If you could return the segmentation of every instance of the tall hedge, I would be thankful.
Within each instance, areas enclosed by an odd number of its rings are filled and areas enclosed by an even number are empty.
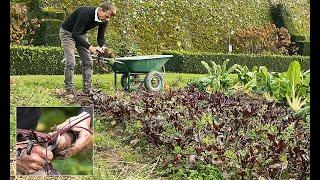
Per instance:
[[[63,49],[59,47],[42,47],[20,46],[14,46],[16,45],[10,47],[10,75],[26,75],[30,74],[35,75],[64,75],[64,63],[62,62],[63,58]],[[77,57],[76,60],[75,73],[77,74],[81,74],[81,63]],[[102,68],[94,64],[94,73],[106,73]]]
[[[194,1],[168,0],[164,1],[152,0],[114,0],[118,9],[117,16],[112,19],[106,33],[108,43],[110,47],[119,50],[141,50],[140,53],[145,54],[159,52],[166,49],[185,50],[203,52],[227,52],[228,48],[228,36],[238,28],[242,28],[250,25],[257,26],[261,26],[268,22],[272,22],[270,11],[271,4],[269,0],[263,0],[257,1],[253,0],[239,1],[228,0],[226,1],[198,0]],[[303,0],[298,3],[294,0],[287,0],[284,4],[285,7],[290,9],[290,14],[293,14],[293,22],[297,23],[296,28],[303,34],[309,34],[309,22],[308,18],[310,13],[307,6],[309,1]],[[96,43],[96,37],[91,35],[91,42]],[[306,15],[298,16],[301,12],[306,13]],[[96,31],[90,31],[93,35]]]
[[[288,30],[293,36],[304,36],[305,38],[306,39],[298,40],[294,40],[297,41],[304,41],[302,40],[310,41],[310,0],[298,0],[300,1],[292,0],[273,0],[273,5],[276,3],[280,10],[280,15],[283,20],[285,26]]]
[[[298,45],[299,49],[298,54],[303,55],[309,56],[310,54],[310,33],[309,35],[310,30],[309,19],[310,21],[309,5],[310,7],[309,1],[301,1],[303,2],[299,2],[300,5],[304,4],[305,8],[298,12],[294,12],[297,6],[296,3],[293,4],[289,2],[280,2],[271,4],[271,6],[270,11],[273,22],[274,23],[279,27],[284,27],[287,29],[291,36],[291,41],[296,43]]]
[[[308,41],[310,18],[310,0],[247,0],[243,1],[227,0],[223,1],[203,0],[186,1],[178,0],[167,0],[163,1],[155,0],[112,0],[116,4],[118,11],[117,16],[112,19],[106,33],[108,45],[112,48],[121,51],[138,51],[143,54],[160,52],[167,49],[209,52],[227,52],[228,48],[227,44],[230,33],[238,28],[249,26],[260,26],[272,21],[270,10],[272,4],[282,4],[291,16],[294,28],[297,30],[297,34],[304,35]],[[57,1],[53,0],[36,0],[41,2],[44,7],[48,9],[53,8],[60,9],[68,15],[76,8],[80,6],[97,6],[103,1],[99,0],[80,0],[76,1],[62,0]],[[90,37],[90,41],[96,44],[96,35]],[[89,33],[95,35],[95,29]],[[37,1],[35,0],[23,0],[26,1]]]
[[[110,24],[110,31],[107,31],[107,39],[112,42],[112,46],[116,49],[141,49],[141,53],[150,53],[159,52],[166,49],[180,49],[196,51],[204,51],[227,52],[227,45],[228,35],[236,28],[242,27],[248,25],[261,25],[271,20],[268,11],[269,3],[266,1],[214,1],[207,0],[203,1],[192,1],[170,0],[166,1],[150,0],[149,1],[127,0],[122,1],[116,0],[119,11],[118,16],[113,19]]]
[[[222,64],[226,59],[230,60],[228,64],[229,67],[234,64],[245,65],[250,69],[254,66],[265,66],[271,71],[279,72],[286,71],[292,61],[296,60],[300,62],[302,69],[306,70],[310,68],[310,56],[293,56],[271,55],[265,55],[243,54],[233,54],[211,53],[196,53],[185,51],[163,51],[162,54],[170,54],[174,56],[165,64],[166,70],[171,72],[190,73],[207,73],[206,69],[202,66],[201,61],[209,62],[210,61],[214,61],[218,64]]]
[[[60,46],[59,31],[62,21],[58,19],[45,19],[35,33],[35,36],[33,44],[36,46],[54,46],[58,47]]]

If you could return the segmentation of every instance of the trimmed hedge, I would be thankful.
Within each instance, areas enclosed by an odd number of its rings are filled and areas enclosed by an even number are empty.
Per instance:
[[[292,61],[296,60],[300,62],[302,69],[306,70],[310,68],[310,56],[293,56],[271,55],[265,55],[243,54],[233,54],[211,53],[195,53],[184,51],[163,51],[162,54],[169,54],[174,55],[165,65],[166,70],[170,72],[191,73],[207,73],[206,69],[202,66],[201,61],[209,62],[210,61],[214,61],[218,64],[222,64],[226,59],[229,59],[228,68],[234,64],[245,65],[250,69],[254,66],[265,66],[271,71],[279,72],[286,71]]]
[[[46,19],[58,19],[62,21],[66,18],[66,13],[57,9],[51,8],[42,8],[42,17]]]
[[[275,5],[271,5],[270,12],[272,19],[274,23],[278,27],[285,27],[289,32],[291,36],[291,41],[296,43],[297,44],[299,48],[298,53],[299,55],[308,56],[310,55],[310,42],[308,41],[309,37],[309,34],[308,34],[304,31],[299,30],[302,29],[308,29],[308,27],[299,26],[295,21],[296,21],[296,17],[297,15],[291,12],[292,13],[289,12],[292,7],[290,8],[287,7],[283,4],[273,4]]]
[[[227,59],[231,59],[227,66],[230,66],[236,63],[240,65],[247,65],[249,69],[255,66],[265,66],[272,71],[285,71],[293,60],[298,60],[300,63],[303,70],[310,69],[310,56],[292,56],[270,55],[260,55],[238,54],[205,53],[195,53],[184,51],[165,51],[161,54],[170,54],[175,55],[165,65],[167,71],[185,73],[206,73],[205,68],[201,65],[201,61],[214,61],[219,64],[222,64]],[[47,75],[60,75],[64,74],[64,65],[61,61],[63,58],[63,50],[59,47],[41,47],[19,46],[10,46],[10,75],[23,75],[32,74],[36,75],[40,74]],[[81,74],[81,66],[78,58],[76,58],[75,74]],[[94,73],[106,73],[103,69],[94,63]]]
[[[12,0],[9,2],[14,3],[19,3],[24,4],[28,7],[28,11],[27,15],[31,17],[31,18],[44,19],[55,19],[64,20],[64,17],[65,19],[67,13],[62,10],[64,5],[61,2],[53,1],[54,2],[54,6],[50,7],[46,7],[46,4],[49,2],[46,0]]]
[[[308,41],[297,41],[296,44],[297,44],[299,48],[298,53],[299,54],[307,56],[311,55],[310,54],[310,42]]]
[[[291,41],[296,42],[301,41],[305,41],[306,37],[305,39],[305,36],[299,35],[291,35]]]
[[[289,0],[290,1],[285,1],[274,3],[271,4],[270,10],[270,14],[274,23],[278,27],[285,27],[289,32],[293,38],[292,41],[302,41],[306,40],[309,41],[310,35],[310,5],[309,1],[303,0],[299,3],[295,1]]]
[[[64,75],[64,63],[62,62],[63,58],[63,49],[59,47],[41,47],[19,46],[10,46],[10,74],[13,75]],[[81,74],[81,65],[78,58],[76,58],[76,62],[75,71],[76,74]],[[94,73],[105,73],[102,68],[98,66],[94,62]]]
[[[280,28],[280,27],[284,27],[288,30],[291,35],[295,35],[298,34],[295,26],[294,25],[293,19],[290,14],[287,10],[285,6],[282,4],[274,4],[276,5],[271,5],[270,12],[271,10],[271,16],[273,21],[276,26]]]
[[[35,37],[34,40],[33,45],[38,46],[42,46],[40,45],[47,46],[54,46],[58,47],[60,46],[59,31],[62,21],[58,19],[45,19],[35,33]]]

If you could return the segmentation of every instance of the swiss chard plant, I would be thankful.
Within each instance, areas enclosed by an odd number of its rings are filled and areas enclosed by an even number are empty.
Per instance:
[[[202,61],[202,65],[207,69],[207,76],[189,84],[201,90],[213,93],[216,92],[221,92],[229,95],[240,89],[241,91],[258,93],[263,95],[267,100],[285,103],[297,113],[302,107],[308,106],[310,93],[309,87],[310,79],[310,70],[302,72],[298,61],[293,61],[286,72],[269,72],[266,66],[254,67],[249,71],[248,67],[235,64],[227,70],[227,64],[229,60],[227,59],[221,66],[212,61],[209,63]]]
[[[293,61],[289,66],[288,71],[279,73],[275,72],[269,73],[267,69],[263,66],[259,68],[258,72],[256,74],[256,85],[254,91],[259,93],[263,93],[267,99],[271,99],[280,102],[286,102],[296,113],[303,107],[307,105],[309,101],[310,92],[309,87],[310,78],[310,74],[309,70],[302,73],[300,65],[298,61]]]
[[[258,68],[257,66],[254,66],[251,71],[249,70],[247,66],[243,66],[236,64],[234,64],[230,69],[230,70],[237,75],[238,79],[237,83],[233,86],[234,89],[238,89],[245,92],[250,92],[256,85],[256,75]]]
[[[269,72],[265,66],[253,67],[251,72],[246,66],[241,66],[236,64],[231,67],[228,72],[235,72],[238,77],[237,85],[232,88],[241,87],[243,91],[251,91],[259,94],[263,94],[265,98],[271,101],[281,102],[285,103],[296,112],[309,104],[310,90],[309,86],[310,80],[310,71],[308,70],[302,73],[300,65],[298,61],[293,61],[289,66],[287,71],[283,72]]]
[[[214,61],[210,61],[210,64],[204,61],[201,61],[201,64],[206,68],[208,76],[195,81],[189,84],[201,90],[205,90],[209,92],[222,92],[228,94],[232,94],[232,88],[238,78],[239,77],[235,77],[230,74],[233,70],[233,68],[231,68],[227,69],[227,64],[229,61],[229,59],[225,60],[222,65],[217,65]]]
[[[285,85],[289,88],[286,89],[288,90],[285,96],[289,106],[295,111],[299,111],[302,107],[306,105],[309,100],[309,91],[310,73],[311,72],[307,71],[303,73],[301,71],[300,65],[298,61],[293,61],[290,65],[286,73],[286,76],[289,81],[290,82]]]

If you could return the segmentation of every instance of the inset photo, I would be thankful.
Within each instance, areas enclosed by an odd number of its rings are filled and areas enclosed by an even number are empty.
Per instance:
[[[84,107],[17,107],[16,112],[17,125],[16,134],[16,175],[48,175],[52,176],[67,175],[93,175],[93,107]]]

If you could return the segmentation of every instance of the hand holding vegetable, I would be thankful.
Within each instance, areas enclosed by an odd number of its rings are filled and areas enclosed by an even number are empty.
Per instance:
[[[17,149],[22,149],[19,156],[17,156],[16,163],[17,167],[16,168],[18,173],[21,174],[30,174],[34,173],[39,170],[42,170],[46,162],[46,157],[48,161],[52,160],[53,156],[53,152],[41,146],[37,145],[33,146],[32,150],[30,155],[27,154],[27,149],[25,148],[23,148],[27,146],[27,144],[21,144],[16,146]]]
[[[68,119],[63,123],[51,129],[55,131],[51,133],[54,133],[59,130],[69,126],[74,126],[69,130],[71,130],[76,134],[74,143],[69,147],[59,153],[59,155],[66,156],[64,157],[69,157],[74,155],[82,150],[87,146],[92,143],[93,139],[93,135],[90,129],[91,129],[90,125],[91,121],[91,117],[89,116],[85,119],[81,121],[81,117],[86,116],[89,114],[86,112],[82,112],[82,113],[76,116],[72,117]],[[61,147],[65,148],[65,143],[67,143],[71,140],[65,139],[69,136],[61,136],[60,140],[56,143],[58,143],[56,148],[61,149],[63,149]]]

